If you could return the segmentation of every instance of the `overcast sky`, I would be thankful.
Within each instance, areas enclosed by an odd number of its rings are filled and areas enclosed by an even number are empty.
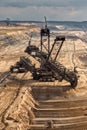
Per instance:
[[[34,20],[39,21],[37,20],[43,21],[43,17],[46,16],[48,20],[61,21],[87,21],[87,0],[0,0],[0,20],[7,19],[5,18],[10,18],[12,20]]]

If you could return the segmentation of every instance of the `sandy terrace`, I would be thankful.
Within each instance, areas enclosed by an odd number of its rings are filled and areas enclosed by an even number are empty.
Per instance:
[[[52,99],[53,101],[54,102],[64,100],[82,100],[86,100],[87,90],[87,60],[86,62],[87,56],[87,43],[83,42],[81,39],[77,39],[76,41],[72,39],[66,39],[66,40],[62,48],[58,58],[57,60],[68,68],[72,70],[73,70],[74,66],[74,63],[77,68],[78,73],[79,77],[78,84],[75,90],[70,89],[69,84],[65,81],[64,80],[61,84],[57,81],[53,82],[41,83],[33,81],[30,73],[29,72],[25,74],[12,74],[9,78],[5,80],[5,82],[0,85],[0,130],[28,130],[30,127],[30,124],[34,124],[35,120],[34,120],[36,115],[36,119],[38,123],[39,118],[41,119],[45,113],[40,117],[38,118],[38,111],[40,116],[41,115],[40,111],[43,111],[42,109],[40,110],[40,109],[34,112],[32,110],[37,108],[38,104],[43,100],[43,101],[48,99],[51,104],[50,108],[52,105]],[[17,28],[13,28],[9,27],[11,28],[4,28],[4,32],[2,27],[1,29],[0,34],[1,41],[0,39],[0,78],[4,72],[8,71],[10,66],[13,65],[19,60],[20,56],[24,56],[29,57],[28,55],[24,53],[24,51],[28,44],[29,38],[28,34],[32,32],[33,31],[37,33],[40,32],[38,28],[33,29],[28,29],[25,27],[21,28],[23,29]],[[39,41],[40,43],[40,37],[36,38],[36,37],[32,39],[32,43],[34,44],[34,43],[38,46]],[[44,105],[40,106],[44,109],[43,107],[48,108],[50,107],[45,103],[45,107]],[[38,129],[42,126],[37,126],[34,128],[34,126],[31,126],[33,130],[34,129],[37,128]],[[78,36],[85,33],[78,32],[73,32],[78,34]],[[47,120],[49,113],[47,117],[45,116],[43,120]],[[32,56],[31,58],[37,66],[37,62],[33,60]],[[51,108],[53,112],[55,108]],[[45,109],[44,112],[47,111]],[[61,129],[62,130],[62,128],[60,125]],[[67,128],[68,130],[68,125]]]

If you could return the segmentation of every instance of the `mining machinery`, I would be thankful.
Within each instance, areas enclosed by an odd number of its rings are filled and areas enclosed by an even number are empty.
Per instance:
[[[35,67],[35,65],[33,65],[30,59],[26,57],[20,57],[20,61],[18,61],[15,65],[11,66],[9,71],[7,72],[3,78],[1,78],[0,83],[1,83],[12,73],[20,73],[31,72],[34,81],[35,80],[36,80],[44,82],[49,82],[57,80],[61,82],[63,80],[65,80],[71,84],[71,88],[75,88],[77,86],[78,78],[76,73],[75,72],[68,69],[63,65],[59,62],[58,62],[57,58],[59,54],[65,40],[65,36],[56,36],[52,45],[51,46],[50,37],[50,30],[47,25],[46,16],[45,18],[45,28],[42,28],[40,31],[40,45],[38,48],[36,45],[32,45],[31,38],[30,39],[29,43],[26,49],[25,48],[25,53],[27,53],[34,58],[39,61],[40,65],[40,67],[38,68]],[[52,54],[54,50],[55,46],[57,50],[55,53],[55,55],[53,58]],[[48,43],[45,43],[46,41]],[[45,42],[44,41],[45,39]]]

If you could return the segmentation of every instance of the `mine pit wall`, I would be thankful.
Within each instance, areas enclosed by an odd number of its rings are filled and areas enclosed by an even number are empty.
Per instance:
[[[33,130],[33,127],[35,127],[34,130],[36,129],[40,130],[39,126],[42,129],[46,129],[44,128],[47,122],[47,121],[52,119],[54,122],[54,126],[58,128],[55,129],[58,129],[59,125],[65,128],[61,128],[60,130],[64,130],[69,129],[69,125],[73,127],[72,130],[75,130],[74,124],[79,125],[75,128],[79,130],[80,123],[81,124],[81,128],[87,128],[84,123],[87,123],[87,118],[84,114],[84,109],[87,105],[87,101],[83,99],[84,100],[75,99],[75,94],[73,98],[74,99],[68,97],[68,92],[73,91],[71,92],[75,91],[68,85],[64,86],[54,86],[40,85],[36,86],[36,84],[29,87],[29,83],[25,86],[23,82],[23,81],[20,83],[16,84],[16,87],[13,87],[12,84],[9,84],[3,89],[4,93],[6,88],[6,94],[10,96],[11,95],[12,100],[9,99],[9,104],[5,110],[2,115],[3,118],[1,120],[4,125],[4,127],[5,129],[2,130],[8,130],[12,129],[23,130],[25,129],[26,130],[30,129]],[[82,121],[83,123],[82,125],[81,123]],[[14,94],[14,95],[11,94],[15,93]],[[43,128],[42,127],[43,124]]]
[[[4,130],[10,130],[11,128],[19,130],[23,130],[29,128],[29,125],[33,123],[33,119],[35,118],[33,111],[31,110],[34,109],[36,104],[37,104],[33,97],[32,96],[31,91],[32,91],[30,87],[28,86],[29,87],[22,86],[24,87],[16,88],[17,90],[13,96],[9,101],[9,105],[7,106],[6,107],[3,113],[2,114],[1,123],[3,127]],[[11,90],[12,88],[14,92],[14,88],[10,87]],[[9,91],[6,92],[9,93]],[[11,99],[11,103],[10,101]],[[5,103],[6,105],[6,102]]]
[[[43,100],[47,100],[57,98],[57,99],[61,98],[65,98],[64,99],[68,96],[67,92],[71,90],[71,87],[68,85],[64,86],[59,86],[61,87],[57,86],[36,86],[38,87],[33,86],[32,89],[32,94],[34,98],[36,101]]]
[[[82,99],[76,98],[75,95],[72,95],[75,97],[72,97],[66,97],[68,96],[67,91],[72,91],[73,94],[74,94],[74,93],[70,86],[59,86],[53,87],[55,86],[40,86],[38,85],[37,87],[35,86],[32,87],[32,93],[33,97],[38,103],[35,109],[33,109],[34,115],[35,115],[35,119],[33,118],[34,121],[36,121],[32,123],[34,124],[30,124],[30,130],[46,130],[48,125],[48,121],[53,121],[52,127],[49,127],[50,130],[58,130],[56,129],[63,130],[86,130],[87,128],[87,115],[86,117],[87,109],[87,99],[85,98]]]

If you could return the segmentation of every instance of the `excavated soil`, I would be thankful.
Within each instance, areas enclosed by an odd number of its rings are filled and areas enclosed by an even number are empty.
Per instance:
[[[66,39],[66,40],[62,48],[58,58],[57,60],[68,68],[72,70],[73,70],[74,66],[78,67],[77,68],[79,78],[77,87],[74,89],[71,88],[70,84],[65,81],[61,82],[56,81],[54,82],[45,82],[33,81],[32,78],[31,74],[28,72],[24,74],[13,74],[6,79],[1,85],[0,83],[0,130],[43,130],[47,129],[58,130],[86,130],[87,128],[87,59],[87,46],[85,42],[80,39],[77,39],[73,41],[73,39]],[[10,66],[15,64],[20,58],[20,56],[24,56],[30,58],[35,65],[38,66],[38,62],[32,58],[32,57],[27,54],[24,53],[29,41],[29,35],[33,30],[35,34],[36,33],[39,33],[39,28],[35,28],[31,29],[24,27],[13,28],[9,27],[1,27],[0,36],[0,78],[2,78],[6,73],[9,69]],[[32,43],[38,46],[40,41],[40,38],[35,36],[32,40]],[[77,34],[79,33],[77,32],[73,32]],[[56,47],[54,52],[55,54],[56,49]],[[53,41],[53,39],[50,40]]]

